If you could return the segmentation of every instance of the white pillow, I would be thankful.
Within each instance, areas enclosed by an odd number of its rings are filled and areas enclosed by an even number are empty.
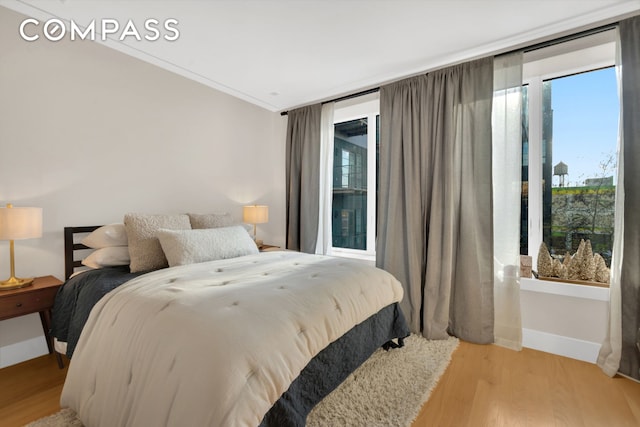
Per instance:
[[[259,251],[255,243],[242,226],[232,226],[207,229],[185,230],[158,230],[157,236],[170,266],[175,266],[231,258],[258,253]]]
[[[140,272],[160,269],[168,266],[164,253],[156,234],[159,229],[186,230],[190,230],[190,225],[189,218],[186,214],[166,215],[150,215],[129,213],[125,215],[124,222],[129,245],[129,251],[131,260],[130,265],[131,272]]]
[[[86,246],[96,249],[117,246],[127,246],[128,242],[124,224],[120,223],[115,223],[102,226],[98,228],[83,238],[80,242]]]
[[[114,246],[97,249],[90,254],[90,255],[83,259],[81,263],[86,266],[95,269],[104,267],[129,265],[130,261],[129,250],[127,246]]]

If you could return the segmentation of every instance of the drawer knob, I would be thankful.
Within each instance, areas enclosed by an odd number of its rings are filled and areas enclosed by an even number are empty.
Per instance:
[[[22,302],[21,304],[20,302],[16,304],[16,307],[19,307],[17,308],[22,307]]]

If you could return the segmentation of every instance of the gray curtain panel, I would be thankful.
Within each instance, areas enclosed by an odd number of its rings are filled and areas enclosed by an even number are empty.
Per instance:
[[[393,274],[404,284],[405,296],[401,305],[413,331],[431,339],[442,339],[451,334],[472,342],[489,343],[494,342],[493,279],[492,170],[492,141],[491,118],[493,90],[493,58],[486,58],[408,79],[382,87],[380,93],[380,187],[378,220],[377,265]]]
[[[622,346],[619,372],[640,380],[640,225],[638,218],[640,210],[640,15],[620,22],[619,29],[622,66],[622,127],[624,158],[624,220],[623,255],[621,273],[622,327]]]
[[[293,110],[288,112],[288,119],[286,139],[286,183],[287,187],[286,210],[287,248],[293,250],[309,253],[315,253],[318,229],[319,209],[319,182],[321,121],[321,104],[318,104]]]

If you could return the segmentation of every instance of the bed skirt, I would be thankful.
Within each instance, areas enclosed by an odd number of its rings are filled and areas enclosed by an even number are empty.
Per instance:
[[[307,416],[314,406],[341,384],[352,372],[371,356],[375,350],[381,347],[387,342],[396,338],[406,338],[410,332],[397,302],[384,308],[363,322],[354,327],[340,338],[329,345],[311,360],[300,375],[267,413],[261,423],[260,427],[298,427],[305,426]]]

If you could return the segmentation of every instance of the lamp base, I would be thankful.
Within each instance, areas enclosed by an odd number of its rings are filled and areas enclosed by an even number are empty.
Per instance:
[[[17,278],[12,276],[12,277],[4,281],[0,282],[0,291],[16,289],[32,285],[34,278]]]

